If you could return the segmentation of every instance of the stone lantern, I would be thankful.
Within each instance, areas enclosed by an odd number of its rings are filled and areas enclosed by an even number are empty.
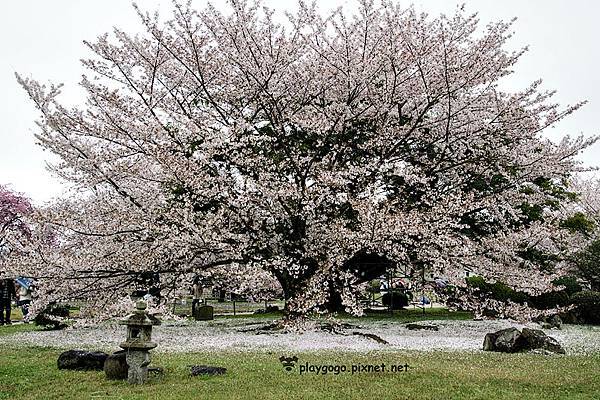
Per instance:
[[[152,341],[152,326],[161,324],[159,320],[145,311],[147,306],[144,301],[140,300],[136,303],[136,311],[118,323],[127,326],[127,337],[126,341],[120,344],[120,347],[127,351],[126,360],[128,367],[128,382],[131,384],[141,384],[146,382],[148,377],[148,366],[150,362],[150,356],[149,351],[158,345]]]

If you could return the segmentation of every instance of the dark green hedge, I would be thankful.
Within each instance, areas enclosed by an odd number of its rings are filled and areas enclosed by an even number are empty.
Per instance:
[[[523,304],[527,301],[527,304],[538,309],[550,309],[559,306],[565,306],[571,304],[570,294],[580,291],[581,287],[573,277],[563,277],[554,281],[554,285],[564,285],[566,289],[547,292],[536,296],[531,296],[524,292],[515,290],[504,283],[500,282],[490,283],[486,282],[485,279],[479,276],[475,276],[466,278],[467,285],[472,288],[488,294],[490,298],[505,302],[510,300],[516,303]]]
[[[481,292],[489,294],[491,298],[500,301],[506,301],[510,300],[517,303],[522,304],[529,301],[529,296],[523,292],[516,291],[505,284],[501,282],[489,283],[485,281],[485,279],[479,276],[475,276],[466,278],[468,286],[475,289],[479,289]]]
[[[583,322],[591,324],[600,324],[600,292],[592,291],[583,291],[574,294],[571,299],[572,303],[576,305],[578,313]]]
[[[48,330],[58,330],[66,328],[67,324],[54,317],[62,318],[66,318],[70,315],[69,308],[67,305],[63,305],[52,303],[46,306],[44,310],[36,315],[34,319],[34,323],[39,326],[41,326]]]
[[[391,301],[392,305],[392,309],[396,310],[408,306],[409,300],[407,295],[399,291],[395,290],[390,294],[389,292],[384,294],[382,297],[382,304],[389,307]]]

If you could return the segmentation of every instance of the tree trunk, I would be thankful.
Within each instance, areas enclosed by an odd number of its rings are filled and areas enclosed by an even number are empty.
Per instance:
[[[302,317],[304,313],[299,311],[295,300],[305,291],[309,281],[318,271],[316,264],[311,264],[306,267],[303,273],[297,276],[293,276],[284,271],[272,271],[272,272],[281,285],[284,295],[285,302],[284,313],[286,319],[296,319]],[[393,267],[393,262],[385,257],[374,254],[360,252],[344,263],[343,268],[345,271],[353,273],[356,277],[356,283],[362,283],[377,278],[386,273],[387,269]],[[329,292],[326,300],[324,304],[318,304],[329,312],[341,312],[345,311],[345,307],[342,303],[341,291],[342,283],[336,280],[334,276],[328,279],[329,287]]]
[[[305,313],[300,310],[300,304],[298,304],[299,299],[306,289],[309,280],[313,277],[316,272],[316,269],[308,268],[304,273],[298,276],[292,276],[286,272],[276,271],[275,270],[274,275],[281,285],[284,296],[285,303],[284,310],[284,318],[287,320],[294,320],[301,319]]]

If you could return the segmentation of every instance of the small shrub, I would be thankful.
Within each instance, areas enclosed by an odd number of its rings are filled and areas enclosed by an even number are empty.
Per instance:
[[[565,287],[564,291],[570,296],[578,292],[582,291],[582,288],[578,281],[576,277],[572,276],[564,276],[554,280],[552,283],[557,286],[561,285]]]
[[[46,308],[35,316],[34,321],[36,325],[45,327],[45,329],[50,330],[58,330],[66,328],[67,326],[63,319],[69,317],[69,310],[68,306],[64,305],[60,305],[55,303],[51,303],[46,306]]]
[[[593,291],[600,291],[600,239],[596,239],[588,246],[575,255],[572,260],[578,271],[577,275],[590,284]]]
[[[514,289],[509,300],[511,300],[516,303],[520,304],[529,303],[530,301],[530,297],[527,293],[519,291],[514,291]]]
[[[578,313],[579,313],[583,321],[584,322],[590,324],[600,324],[600,292],[590,291],[583,291],[576,293],[572,296],[572,301],[574,305],[576,305]]]
[[[473,288],[479,289],[482,291],[486,292],[490,291],[490,286],[482,277],[478,276],[473,276],[471,277],[467,277],[466,280],[467,285]]]
[[[531,304],[536,308],[541,310],[550,309],[554,308],[558,306],[565,306],[571,304],[570,298],[566,291],[551,291],[535,296],[531,296]]]
[[[560,222],[560,227],[568,230],[572,233],[580,233],[585,235],[589,235],[594,231],[595,227],[595,223],[583,213],[579,212]]]
[[[467,284],[469,287],[480,290],[484,293],[488,293],[492,299],[504,302],[510,300],[517,303],[522,304],[529,301],[529,296],[523,292],[516,291],[505,284],[501,282],[496,282],[492,284],[488,283],[481,276],[475,276],[466,278]]]
[[[402,309],[404,307],[408,306],[408,297],[406,294],[399,291],[395,291],[386,293],[382,297],[382,304],[389,307],[391,301],[392,305],[391,308],[394,310]]]
[[[514,297],[515,291],[507,285],[501,282],[496,282],[491,285],[492,298],[496,300],[505,302]]]

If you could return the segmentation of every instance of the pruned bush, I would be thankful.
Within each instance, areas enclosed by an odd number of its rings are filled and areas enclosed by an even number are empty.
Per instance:
[[[507,285],[501,282],[496,282],[490,285],[492,298],[496,300],[505,302],[512,299],[518,297],[516,291],[511,288]]]
[[[600,292],[592,291],[583,291],[574,294],[571,299],[573,304],[575,305],[580,316],[584,323],[593,324],[600,324]]]
[[[596,239],[589,245],[574,256],[572,260],[578,271],[577,273],[579,277],[588,282],[593,291],[600,291],[600,239]]]
[[[488,295],[492,299],[504,302],[510,300],[516,303],[522,304],[529,301],[529,296],[523,292],[516,291],[505,284],[501,282],[489,283],[485,281],[485,279],[479,276],[475,276],[466,278],[467,286],[479,290],[483,293]]]
[[[467,285],[473,288],[479,289],[484,292],[489,292],[490,290],[490,285],[485,281],[483,277],[477,276],[473,276],[471,277],[467,277],[466,280]]]
[[[36,325],[41,326],[48,330],[58,330],[66,328],[68,326],[64,320],[64,319],[69,317],[69,310],[68,306],[55,303],[51,303],[46,306],[46,308],[35,316],[34,321]]]
[[[521,304],[529,303],[530,301],[530,296],[526,293],[525,292],[512,290],[512,292],[509,298],[512,301],[516,303]]]
[[[551,309],[557,307],[561,307],[570,304],[570,298],[566,291],[549,291],[536,296],[531,296],[530,299],[531,305],[536,308],[542,310]]]
[[[552,283],[557,286],[563,286],[565,287],[564,291],[570,296],[574,294],[583,290],[582,286],[581,286],[576,277],[572,276],[564,276],[554,280]]]
[[[390,307],[390,303],[392,310],[397,310],[407,306],[409,301],[408,297],[405,293],[398,291],[394,291],[386,293],[382,296],[382,304],[386,306]]]

